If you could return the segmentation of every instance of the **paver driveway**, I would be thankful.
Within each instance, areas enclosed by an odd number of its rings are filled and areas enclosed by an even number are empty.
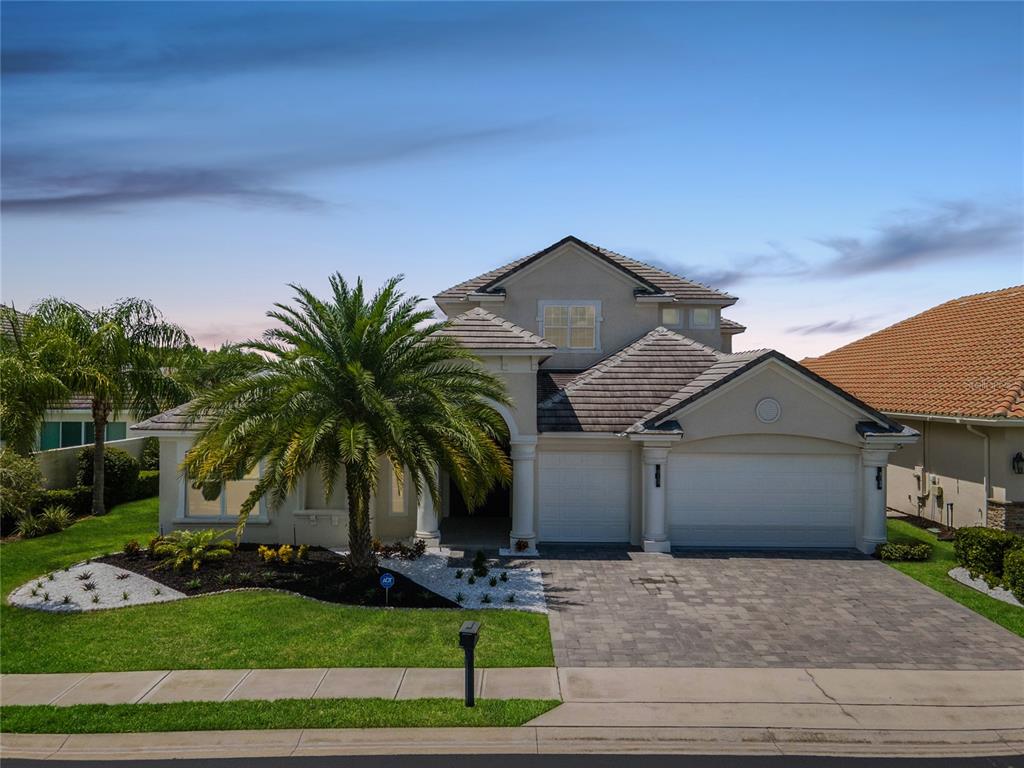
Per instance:
[[[556,662],[559,666],[842,667],[948,669],[1024,669],[1024,640],[878,561],[854,555],[826,554],[691,552],[657,555],[611,548],[544,547],[540,562],[551,607],[550,622]]]

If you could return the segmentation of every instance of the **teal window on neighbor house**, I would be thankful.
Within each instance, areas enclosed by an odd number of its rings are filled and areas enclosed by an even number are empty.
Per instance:
[[[95,439],[95,431],[93,422],[74,421],[56,422],[43,421],[40,436],[40,450],[46,450],[92,444]],[[126,438],[127,422],[114,422],[108,424],[105,432],[107,441],[116,440],[122,440]]]

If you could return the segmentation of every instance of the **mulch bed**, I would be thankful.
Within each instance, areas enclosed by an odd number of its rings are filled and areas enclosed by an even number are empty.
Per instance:
[[[138,573],[188,595],[194,595],[243,588],[265,588],[286,590],[328,602],[377,607],[385,605],[385,591],[379,586],[379,567],[372,575],[356,580],[341,569],[342,558],[329,550],[310,547],[308,559],[284,564],[279,562],[267,563],[259,556],[255,545],[241,545],[230,558],[204,564],[197,572],[189,569],[181,571],[161,567],[158,561],[150,560],[144,552],[134,555],[117,553],[94,560]],[[394,571],[395,586],[390,589],[387,604],[394,607],[417,608],[460,608],[458,604],[438,595]]]

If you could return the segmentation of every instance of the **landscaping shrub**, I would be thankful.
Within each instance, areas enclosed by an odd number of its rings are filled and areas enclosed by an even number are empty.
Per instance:
[[[139,462],[124,450],[107,446],[104,453],[104,500],[107,506],[134,499],[139,475]],[[93,482],[93,466],[94,446],[85,446],[78,453],[78,461],[77,484],[84,486],[91,486]]]
[[[153,497],[159,495],[159,470],[142,470],[139,473],[134,496],[137,499],[144,499]]]
[[[1024,603],[1024,548],[1018,547],[1007,552],[1004,559],[1003,568],[1003,577],[1005,585],[1018,600]]]
[[[973,574],[985,574],[998,578],[1002,577],[1004,558],[1008,552],[1024,546],[1024,539],[1006,531],[983,527],[958,528],[954,542],[954,553],[959,564]]]
[[[64,505],[50,505],[39,516],[42,525],[45,533],[54,533],[62,531],[71,525],[73,521],[73,517],[70,509]]]
[[[83,517],[91,514],[92,489],[88,486],[77,486],[70,489],[60,489],[44,490],[36,506],[37,514],[48,506],[59,505],[67,506],[73,517]]]
[[[130,557],[134,557],[140,555],[141,547],[139,543],[136,539],[132,539],[125,543],[123,549],[123,553]]]
[[[878,546],[875,554],[881,559],[887,561],[925,561],[929,559],[932,551],[932,546],[924,542],[913,544],[888,542]]]
[[[34,459],[21,456],[9,449],[1,449],[0,454],[0,529],[5,531],[16,523],[18,519],[33,512],[36,508],[43,491],[43,476]]]
[[[140,471],[159,471],[159,440],[155,437],[148,437],[143,441],[140,459]]]
[[[155,546],[155,553],[162,561],[161,566],[182,570],[187,564],[194,571],[198,570],[204,563],[229,557],[234,551],[233,541],[223,538],[223,533],[213,529],[206,529],[197,531],[176,531],[162,538]]]
[[[415,560],[422,556],[426,550],[426,542],[418,538],[411,546],[400,542],[392,544],[384,544],[378,539],[374,539],[371,545],[372,550],[378,557],[385,558],[391,558],[407,560]]]
[[[43,534],[43,527],[39,516],[30,513],[21,516],[16,523],[14,530],[15,533],[25,539],[34,538]]]

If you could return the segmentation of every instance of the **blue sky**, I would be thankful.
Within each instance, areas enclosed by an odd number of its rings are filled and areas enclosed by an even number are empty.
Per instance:
[[[741,298],[727,314],[749,326],[737,347],[773,346],[794,357],[820,353],[952,297],[1023,283],[1024,117],[1024,6],[1016,3],[793,3],[647,4],[3,3],[2,8],[3,300],[23,307],[54,293],[93,307],[126,295],[147,296],[207,345],[260,332],[269,303],[289,297],[288,281],[322,289],[333,270],[374,283],[403,272],[408,290],[425,296],[571,234],[727,289]]]

